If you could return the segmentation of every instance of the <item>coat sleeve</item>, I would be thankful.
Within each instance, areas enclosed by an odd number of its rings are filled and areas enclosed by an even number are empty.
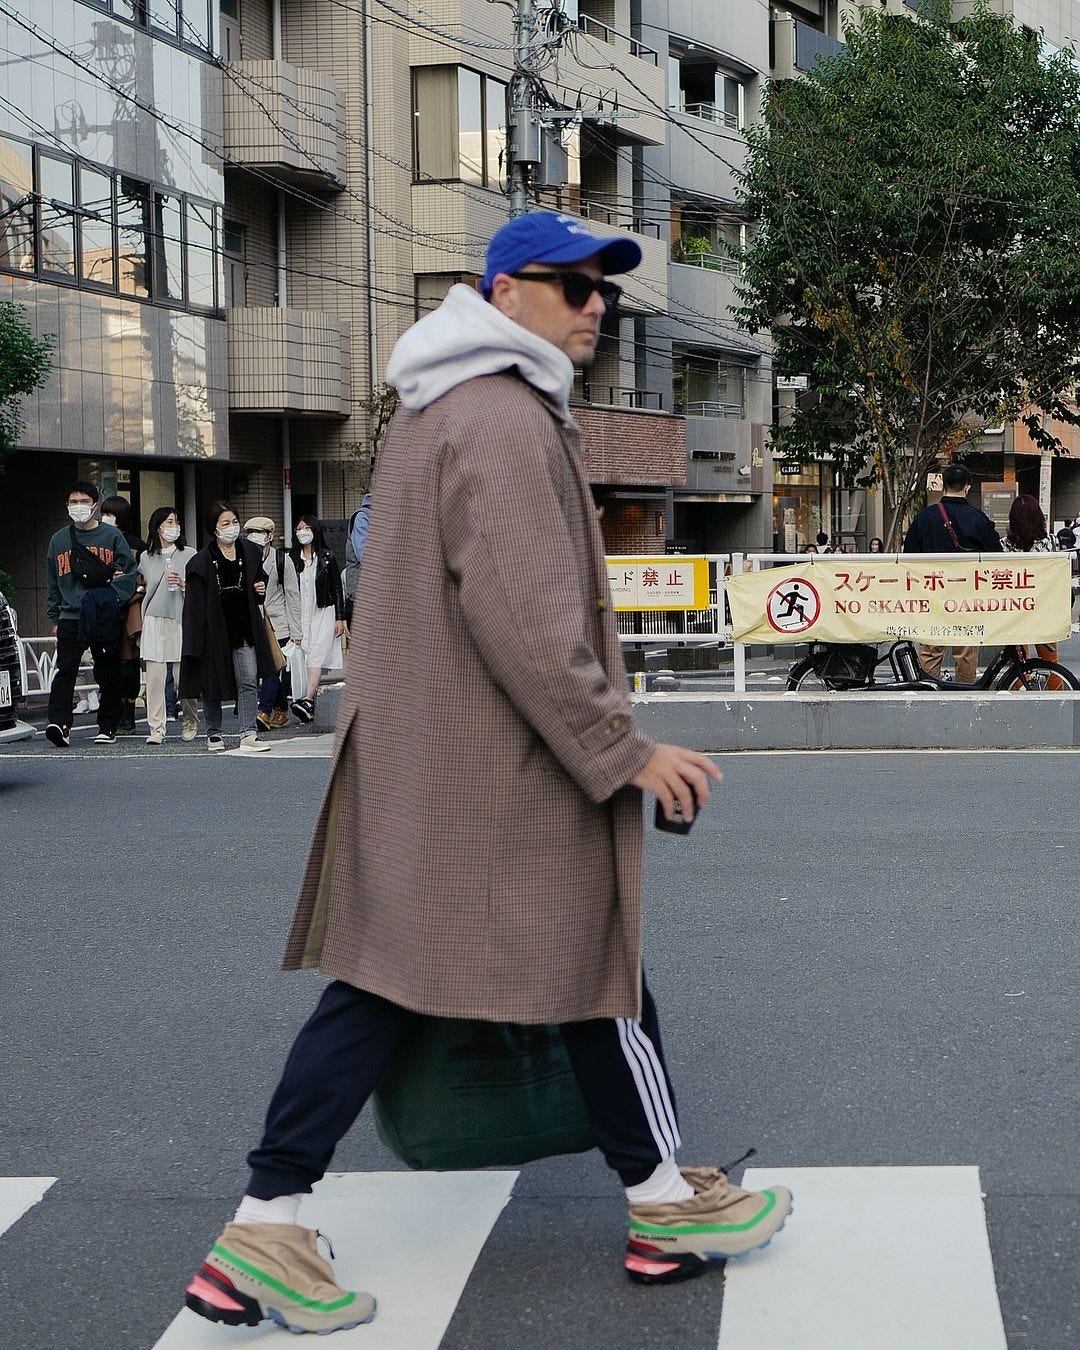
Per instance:
[[[203,692],[202,659],[204,654],[206,622],[206,583],[204,577],[197,572],[186,571],[186,581],[182,617],[182,649],[179,696],[183,698],[196,698]]]
[[[302,634],[301,602],[298,578],[293,560],[286,554],[283,561],[283,588],[286,610],[286,616],[290,639],[295,642],[300,642]]]
[[[345,616],[344,596],[339,565],[335,556],[331,553],[327,560],[327,580],[331,593],[335,616],[335,620],[342,620]]]
[[[135,594],[137,563],[133,554],[122,534],[118,530],[114,548],[114,557],[115,565],[122,570],[113,577],[111,584],[121,606],[125,606]]]
[[[62,597],[59,584],[57,558],[51,545],[46,558],[47,604],[47,614],[54,624],[58,623],[62,605]]]
[[[636,728],[626,693],[612,684],[597,654],[596,601],[583,608],[580,586],[581,567],[593,562],[577,556],[556,483],[561,470],[563,491],[574,492],[561,444],[554,440],[548,415],[539,411],[536,424],[523,427],[518,416],[477,418],[458,438],[445,444],[439,483],[439,519],[444,553],[468,630],[491,676],[569,774],[593,801],[601,802],[629,783],[649,759],[654,743]]]

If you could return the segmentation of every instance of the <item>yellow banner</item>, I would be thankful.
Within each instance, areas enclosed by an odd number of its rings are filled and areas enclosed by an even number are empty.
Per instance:
[[[826,556],[811,563],[774,567],[725,579],[734,639],[749,642],[788,643],[815,641],[850,643],[904,638],[934,645],[993,645],[1047,643],[1067,638],[1071,628],[1071,567],[1069,554],[957,554],[954,559],[921,559],[919,555],[859,562]]]
[[[654,557],[608,557],[606,561],[614,611],[705,610],[710,604],[709,568],[708,558],[682,555],[665,555]]]

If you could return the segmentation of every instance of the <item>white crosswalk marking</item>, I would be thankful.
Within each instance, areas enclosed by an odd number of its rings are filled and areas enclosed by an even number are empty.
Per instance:
[[[767,1249],[728,1264],[718,1350],[950,1350],[1005,1350],[1006,1342],[997,1296],[977,1167],[747,1168],[742,1184],[755,1190],[779,1182],[794,1192],[794,1211],[785,1229]]]
[[[448,1173],[330,1173],[301,1207],[300,1222],[330,1235],[336,1252],[335,1275],[342,1287],[364,1289],[374,1294],[379,1304],[374,1322],[333,1335],[334,1350],[437,1350],[472,1269],[495,1222],[508,1201],[518,1174],[515,1170]],[[153,1350],[215,1350],[234,1345],[264,1344],[268,1334],[285,1342],[292,1339],[264,1324],[256,1329],[224,1328],[185,1310],[176,1317]]]
[[[24,1213],[38,1203],[55,1182],[56,1177],[0,1177],[0,1235],[13,1226]]]

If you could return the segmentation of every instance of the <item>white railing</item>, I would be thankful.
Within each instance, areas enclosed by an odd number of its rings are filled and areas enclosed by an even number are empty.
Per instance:
[[[23,696],[27,698],[47,698],[55,675],[57,662],[55,637],[20,637],[19,642],[19,656]],[[93,679],[91,665],[84,660],[80,667],[80,677],[76,684],[76,692],[85,693],[97,688]]]

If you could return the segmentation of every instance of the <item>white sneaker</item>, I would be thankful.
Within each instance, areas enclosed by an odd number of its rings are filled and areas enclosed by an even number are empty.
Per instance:
[[[147,737],[145,743],[149,745],[162,745],[165,741],[165,735],[164,731],[156,730],[150,733]]]
[[[246,751],[255,752],[261,752],[268,751],[272,748],[270,743],[258,740],[256,733],[250,733],[240,738],[239,748]]]

